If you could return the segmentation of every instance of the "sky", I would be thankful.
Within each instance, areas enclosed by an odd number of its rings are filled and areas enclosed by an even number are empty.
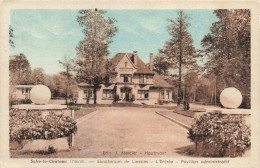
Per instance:
[[[81,28],[76,19],[78,15],[78,10],[49,10],[43,9],[31,10],[19,9],[11,11],[11,18],[10,22],[14,32],[14,40],[15,48],[11,48],[10,53],[13,55],[21,53],[25,54],[31,65],[32,69],[39,67],[43,68],[46,74],[55,74],[62,71],[62,67],[58,64],[58,60],[61,60],[66,55],[72,58],[76,57],[76,51],[75,49],[79,41],[83,40],[82,26]],[[154,56],[158,53],[158,49],[162,49],[166,41],[170,39],[170,35],[167,31],[167,26],[171,23],[167,20],[177,18],[177,10],[107,10],[105,16],[114,18],[118,21],[114,24],[118,27],[118,31],[114,37],[109,49],[111,58],[117,53],[131,53],[134,51],[138,51],[138,55],[145,63],[149,63],[149,54],[153,52]],[[195,48],[201,48],[200,43],[204,36],[209,33],[212,23],[218,20],[213,13],[213,10],[183,10],[189,16],[191,25],[188,30],[193,38]]]

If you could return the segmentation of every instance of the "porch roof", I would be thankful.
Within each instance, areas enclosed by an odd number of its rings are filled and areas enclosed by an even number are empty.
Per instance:
[[[31,88],[35,85],[17,85],[14,87],[19,88]]]

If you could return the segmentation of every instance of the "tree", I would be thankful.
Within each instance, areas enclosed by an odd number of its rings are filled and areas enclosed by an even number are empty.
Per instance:
[[[80,26],[84,27],[83,30],[85,37],[82,41],[81,40],[76,48],[78,56],[75,61],[77,74],[77,78],[79,82],[85,82],[90,84],[94,86],[94,102],[96,105],[96,93],[97,89],[102,82],[109,82],[109,80],[113,71],[113,67],[109,59],[107,58],[109,54],[109,48],[108,50],[109,45],[112,41],[112,38],[115,34],[118,28],[114,26],[115,19],[107,18],[104,15],[106,11],[94,9],[96,10],[80,10],[79,13],[81,15],[76,18]]]
[[[28,84],[32,84],[32,79],[31,77],[32,73],[29,61],[23,53],[21,53],[18,55],[10,56],[9,63],[9,70],[10,80],[15,81],[16,81],[15,84],[25,85]]]
[[[68,95],[70,95],[71,89],[70,91],[71,81],[72,76],[71,71],[73,70],[72,61],[68,56],[64,56],[63,60],[60,60],[58,61],[61,66],[62,64],[62,68],[63,67],[65,71],[63,73],[65,77],[66,75],[66,105],[68,102]]]
[[[168,75],[169,67],[170,69],[170,64],[167,59],[166,55],[162,54],[160,54],[160,51],[159,53],[154,59],[154,68],[157,73],[161,75]]]
[[[244,98],[243,104],[248,108],[250,107],[250,66],[250,50],[251,52],[250,43],[250,10],[245,9],[225,10],[215,10],[214,12],[219,19],[219,21],[213,23],[211,28],[210,33],[205,36],[201,43],[203,47],[202,54],[209,59],[205,67],[208,74],[214,74],[216,77],[217,89],[218,95],[225,87],[234,87],[238,88],[241,92]]]
[[[15,100],[15,96],[12,94],[14,94],[16,90],[15,86],[18,85],[23,85],[32,84],[32,73],[31,69],[30,64],[25,55],[21,53],[22,54],[11,56],[9,58],[9,100],[10,106]]]
[[[178,105],[180,105],[181,99],[181,92],[182,72],[183,68],[189,69],[193,69],[197,66],[197,62],[196,58],[197,56],[196,51],[193,45],[193,40],[190,34],[187,29],[190,25],[189,21],[189,17],[181,10],[178,11],[178,16],[175,20],[169,19],[170,23],[168,27],[168,31],[171,37],[171,39],[165,43],[164,49],[160,51],[162,52],[161,53],[166,55],[168,60],[172,67],[173,68],[178,68],[179,73],[178,80]]]
[[[33,82],[35,85],[42,84],[44,85],[45,83],[45,74],[43,68],[38,67],[37,69],[36,67],[33,71]]]
[[[199,78],[199,74],[195,71],[189,71],[186,75],[185,73],[184,80],[184,94],[183,96],[189,99],[191,96],[195,102],[196,98],[196,91]]]

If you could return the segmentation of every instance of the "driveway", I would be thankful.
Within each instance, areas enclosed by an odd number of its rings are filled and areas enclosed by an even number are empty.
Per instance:
[[[92,158],[99,157],[103,158],[106,157],[185,157],[178,154],[176,149],[193,144],[187,138],[187,131],[183,128],[168,120],[160,116],[154,112],[159,109],[151,108],[138,108],[128,107],[124,108],[120,107],[105,107],[103,108],[98,108],[98,111],[85,116],[78,124],[78,131],[75,136],[74,142],[74,146],[70,152],[60,152],[56,153],[56,157]]]

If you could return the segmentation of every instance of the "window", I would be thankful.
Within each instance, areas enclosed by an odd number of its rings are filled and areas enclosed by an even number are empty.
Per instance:
[[[126,60],[125,64],[125,68],[127,68],[128,62]]]
[[[161,90],[160,95],[161,93],[161,99],[165,99],[164,90]]]
[[[120,81],[122,82],[126,82],[124,83],[128,82],[132,82],[132,75],[130,74],[121,74],[120,77]]]
[[[139,83],[147,83],[147,80],[146,75],[140,75],[139,78]]]
[[[166,99],[170,99],[170,91],[168,90],[166,90]]]
[[[124,82],[128,82],[128,77],[126,76],[124,76]]]
[[[94,95],[93,90],[90,90],[90,94],[89,98],[94,98]],[[88,96],[89,90],[84,90],[85,97],[87,98]]]
[[[104,89],[103,92],[103,98],[113,98],[113,90],[109,89]]]
[[[143,99],[148,99],[149,97],[149,91],[147,90],[138,90],[138,98]]]

